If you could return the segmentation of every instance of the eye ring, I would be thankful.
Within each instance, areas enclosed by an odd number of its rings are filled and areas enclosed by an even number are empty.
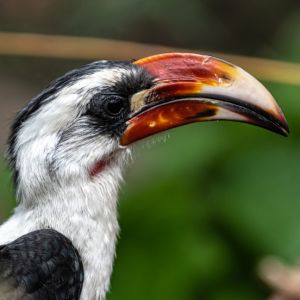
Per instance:
[[[110,97],[105,100],[104,107],[106,113],[111,116],[117,116],[121,114],[125,108],[125,99],[121,97],[116,95],[111,97]]]

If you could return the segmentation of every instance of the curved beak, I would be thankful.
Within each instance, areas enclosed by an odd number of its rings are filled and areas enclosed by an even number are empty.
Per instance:
[[[169,53],[147,57],[134,63],[147,71],[154,77],[154,85],[149,89],[134,94],[131,99],[131,113],[120,142],[123,146],[162,131],[189,123],[213,120],[233,120],[253,124],[265,128],[282,135],[287,136],[289,131],[287,122],[280,108],[272,96],[262,84],[244,70],[236,66],[219,59],[207,56],[184,53]]]

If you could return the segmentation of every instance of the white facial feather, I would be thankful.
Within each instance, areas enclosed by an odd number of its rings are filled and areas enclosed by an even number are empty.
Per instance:
[[[48,182],[47,177],[48,176],[47,163],[51,163],[52,155],[57,155],[54,151],[59,141],[60,134],[76,121],[78,117],[93,95],[90,91],[97,89],[102,86],[106,86],[121,79],[126,71],[120,68],[115,69],[105,69],[87,76],[72,84],[65,87],[55,95],[55,99],[46,104],[42,107],[31,117],[23,124],[17,137],[16,145],[14,150],[17,154],[16,167],[19,171],[19,178],[20,182],[17,193],[19,199],[31,205],[38,188],[39,189]],[[65,155],[57,160],[65,164],[64,173],[63,175],[68,176],[75,172],[77,176],[83,174],[89,166],[117,149],[118,143],[110,138],[104,137],[96,137],[98,138],[83,145],[80,139],[71,145],[73,151],[66,146],[64,150]],[[84,138],[84,131],[82,135]]]

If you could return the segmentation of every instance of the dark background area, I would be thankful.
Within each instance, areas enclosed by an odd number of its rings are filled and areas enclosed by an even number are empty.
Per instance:
[[[121,233],[112,281],[112,291],[107,299],[151,299],[194,300],[198,299],[229,300],[265,299],[269,292],[257,275],[257,263],[266,256],[273,255],[293,264],[300,256],[300,189],[299,184],[300,162],[300,104],[299,100],[300,86],[293,85],[264,82],[280,104],[288,119],[291,131],[289,138],[284,138],[255,127],[229,122],[215,122],[196,124],[176,129],[141,143],[136,147],[134,164],[126,172],[126,183],[122,188],[120,200],[120,217]],[[234,0],[142,1],[138,0],[74,1],[47,0],[7,1],[0,0],[0,31],[100,37],[159,44],[170,46],[264,57],[300,63],[300,1],[262,0],[242,1]],[[0,148],[3,154],[9,126],[16,112],[33,96],[45,87],[48,82],[68,70],[89,61],[77,60],[0,56]],[[3,156],[0,160],[0,221],[8,217],[15,203],[8,169]],[[118,55],[123,49],[112,49]]]

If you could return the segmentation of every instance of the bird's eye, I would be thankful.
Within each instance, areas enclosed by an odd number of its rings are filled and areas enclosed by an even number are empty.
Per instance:
[[[87,114],[88,114],[100,120],[107,122],[113,121],[114,123],[117,119],[122,120],[126,118],[126,114],[129,110],[129,102],[127,98],[120,95],[114,94],[100,93],[96,93],[92,98],[87,108]]]
[[[119,96],[114,96],[107,98],[105,102],[104,108],[106,112],[107,113],[112,116],[116,116],[120,114],[123,110],[125,106],[125,102],[123,98]]]

